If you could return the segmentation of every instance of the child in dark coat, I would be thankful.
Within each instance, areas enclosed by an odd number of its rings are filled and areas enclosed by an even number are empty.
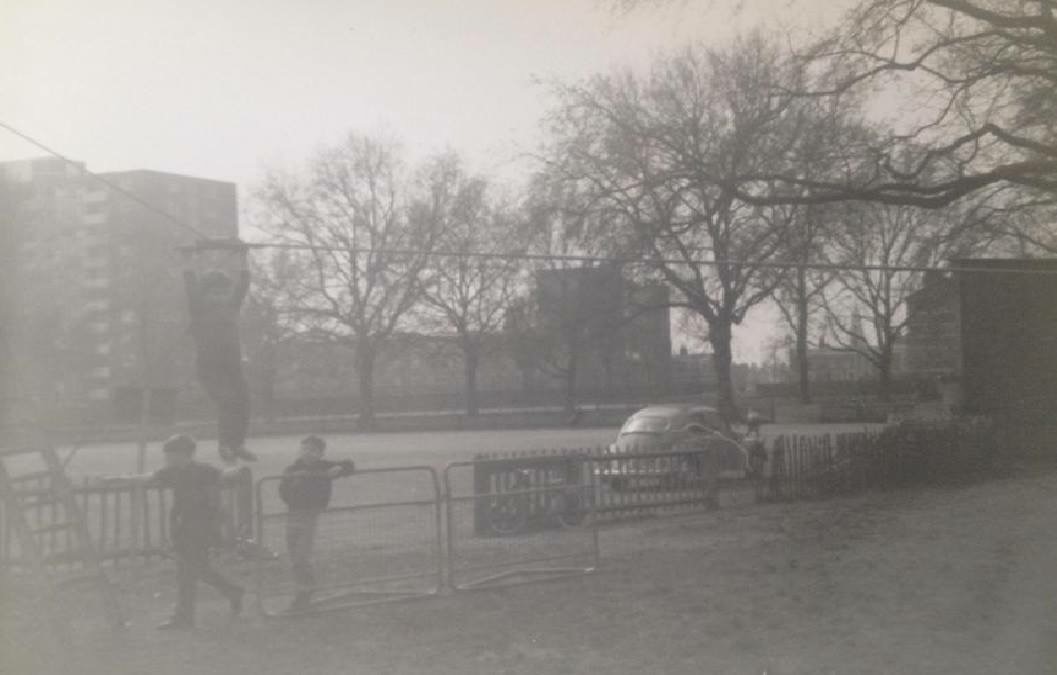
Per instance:
[[[285,469],[279,487],[280,498],[288,506],[286,540],[297,590],[290,611],[302,611],[309,607],[313,588],[316,582],[311,560],[319,515],[328,507],[331,497],[333,480],[353,473],[356,467],[351,460],[331,461],[324,459],[326,444],[322,438],[312,435],[302,440],[298,459]]]
[[[213,586],[229,600],[232,615],[238,615],[242,608],[244,589],[221,575],[210,564],[209,551],[220,542],[220,508],[222,471],[214,467],[194,460],[196,441],[188,435],[178,434],[165,441],[163,447],[165,466],[153,473],[139,476],[114,477],[102,479],[107,484],[139,484],[173,489],[173,499],[170,514],[170,538],[175,555],[177,578],[177,604],[172,618],[160,625],[159,629],[174,629],[189,628],[194,625],[197,584],[201,581]]]

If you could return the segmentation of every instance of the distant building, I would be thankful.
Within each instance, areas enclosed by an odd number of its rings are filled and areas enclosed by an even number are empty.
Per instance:
[[[961,330],[962,378],[965,407],[972,412],[995,416],[1011,427],[1022,427],[1037,435],[1033,443],[1042,443],[1050,453],[1057,438],[1057,302],[1057,259],[972,259],[951,261],[953,265],[995,270],[988,272],[957,273]]]
[[[711,392],[717,390],[717,380],[713,358],[713,354],[705,352],[689,352],[684,344],[679,351],[671,356],[672,384],[673,391],[683,393],[690,391]],[[748,392],[765,379],[765,369],[753,364],[733,362],[731,366],[731,379],[736,392]]]
[[[570,331],[580,331],[580,352],[577,367],[578,388],[584,390],[609,390],[642,387],[666,388],[670,383],[671,330],[668,287],[660,284],[637,285],[626,279],[618,264],[537,271],[531,300],[535,305],[540,329],[555,338],[555,344],[562,344],[562,335]]]
[[[850,348],[828,346],[823,337],[816,348],[809,348],[807,354],[810,381],[815,382],[853,382],[868,379],[876,375],[876,370],[871,362],[861,353]],[[797,356],[795,348],[790,346],[788,357],[789,363],[797,364]],[[795,370],[790,370],[789,377],[795,377]]]
[[[16,399],[68,421],[77,413],[97,419],[118,403],[127,417],[138,409],[138,389],[144,382],[168,401],[192,379],[186,328],[186,306],[175,247],[192,241],[194,235],[169,220],[82,173],[83,163],[73,166],[61,160],[49,158],[0,163],[0,179],[19,196],[16,216],[2,225],[7,228],[4,239],[14,242],[18,304],[11,350],[20,358]],[[151,171],[129,171],[99,175],[211,237],[238,235],[235,184]]]
[[[678,353],[672,355],[672,383],[675,388],[680,390],[697,385],[704,388],[704,383],[708,383],[710,388],[714,388],[715,376],[711,353],[698,352],[692,353],[684,345]]]
[[[969,413],[989,416],[999,422],[1007,445],[1030,451],[1051,450],[1057,438],[1057,259],[965,259],[950,261],[954,267],[972,267],[976,271],[929,275],[922,289],[911,297],[909,321],[910,368],[915,372],[937,376],[959,383],[958,406]]]

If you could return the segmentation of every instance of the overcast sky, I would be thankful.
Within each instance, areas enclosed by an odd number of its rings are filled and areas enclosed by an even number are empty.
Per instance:
[[[145,0],[2,0],[0,12],[0,119],[99,171],[153,169],[237,182],[244,197],[267,166],[297,162],[351,130],[389,133],[403,140],[412,158],[450,147],[463,153],[473,169],[513,180],[519,173],[518,155],[538,142],[537,124],[549,101],[539,80],[577,78],[623,66],[641,68],[655,55],[694,40],[717,44],[758,23],[801,31],[832,23],[839,0],[686,0],[621,15],[602,0],[190,0],[175,3]],[[759,317],[739,341],[740,356],[758,359],[768,317]],[[41,152],[0,130],[0,161],[36,156]]]

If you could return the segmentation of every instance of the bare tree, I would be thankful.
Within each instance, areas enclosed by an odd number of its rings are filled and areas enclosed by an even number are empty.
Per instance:
[[[855,172],[806,179],[780,165],[753,174],[757,181],[741,195],[755,203],[863,200],[935,208],[945,206],[990,185],[1015,185],[1052,196],[1057,188],[1057,24],[1052,0],[998,2],[991,0],[862,0],[831,38],[798,55],[819,77],[800,90],[806,96],[838,98],[871,96],[877,91],[916,102],[912,113],[902,116],[901,124],[844,146],[859,168]]]
[[[677,301],[707,321],[723,414],[738,417],[731,375],[733,326],[741,322],[749,310],[770,296],[779,281],[765,269],[783,250],[795,215],[795,207],[750,205],[739,198],[739,176],[758,172],[814,139],[818,118],[809,101],[790,95],[774,95],[779,88],[797,89],[803,75],[760,35],[752,35],[725,51],[696,49],[659,62],[647,79],[627,75],[601,77],[559,90],[561,104],[552,117],[551,169],[578,185],[585,195],[584,208],[600,214],[595,223],[608,238],[651,259],[656,270],[681,297]]]
[[[805,403],[811,403],[809,349],[810,334],[818,316],[824,308],[824,295],[833,276],[832,271],[809,268],[809,266],[825,259],[824,249],[829,215],[826,209],[815,206],[805,206],[798,210],[783,259],[797,266],[781,270],[779,282],[771,295],[784,321],[794,336],[796,362],[789,365],[797,371],[800,400]]]
[[[301,337],[307,326],[298,324],[297,311],[290,308],[305,304],[305,299],[301,298],[294,302],[290,290],[298,288],[298,277],[307,272],[288,250],[263,250],[252,259],[251,268],[254,281],[246,300],[243,315],[245,351],[248,359],[252,390],[260,404],[255,406],[269,421],[275,417],[275,387],[281,350]]]
[[[999,185],[983,190],[974,198],[977,213],[988,222],[987,232],[993,237],[987,250],[1009,253],[1022,257],[1052,256],[1057,254],[1057,193],[1047,194],[1038,190],[1029,190],[1017,186]]]
[[[427,216],[433,219],[432,227],[437,233],[438,251],[458,254],[479,253],[489,256],[437,256],[431,260],[428,269],[429,282],[424,291],[424,300],[436,322],[455,333],[463,358],[467,415],[477,415],[479,411],[477,373],[483,353],[501,333],[508,309],[522,281],[521,270],[516,260],[498,254],[521,251],[519,227],[513,209],[489,194],[489,185],[483,178],[467,176],[455,154],[448,153],[433,159],[426,169],[435,207]]]
[[[886,401],[891,393],[894,348],[904,334],[909,317],[907,304],[909,296],[921,286],[920,273],[893,270],[888,268],[934,266],[948,258],[970,252],[979,239],[974,236],[976,223],[973,214],[962,210],[930,211],[914,207],[871,204],[847,204],[840,212],[840,222],[830,230],[827,242],[827,253],[832,261],[845,267],[835,273],[832,293],[824,294],[827,322],[838,344],[863,356],[877,370],[881,397]]]
[[[423,215],[436,208],[437,195],[423,194],[416,200],[395,143],[350,133],[346,141],[318,153],[302,176],[274,173],[268,176],[256,199],[269,221],[263,228],[281,242],[310,248],[292,252],[292,259],[306,271],[285,287],[282,308],[312,335],[351,346],[355,354],[355,368],[359,383],[359,422],[364,429],[374,426],[374,373],[377,351],[421,298],[428,255],[436,239],[431,219]]]

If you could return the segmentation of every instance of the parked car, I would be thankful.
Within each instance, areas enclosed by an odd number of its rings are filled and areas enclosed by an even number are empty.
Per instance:
[[[616,489],[651,486],[668,482],[698,479],[720,480],[746,477],[749,467],[750,448],[740,433],[736,433],[716,409],[704,405],[670,404],[649,406],[638,411],[629,417],[608,449],[608,455],[632,455],[639,459],[614,459],[603,464],[595,471],[601,480]],[[652,459],[647,455],[667,453],[681,450],[691,451],[704,450],[704,455],[690,454],[680,457],[669,456]]]

